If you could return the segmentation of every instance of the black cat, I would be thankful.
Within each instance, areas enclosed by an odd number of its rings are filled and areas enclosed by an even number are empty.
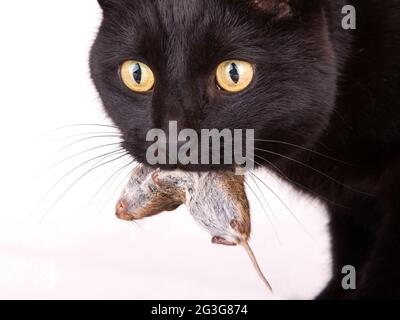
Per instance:
[[[333,278],[318,299],[335,299],[400,298],[400,2],[396,0],[235,0],[99,0],[103,13],[103,21],[92,50],[90,62],[93,79],[109,115],[122,132],[125,142],[124,146],[138,161],[146,163],[146,133],[152,128],[165,128],[169,120],[177,120],[179,128],[255,128],[255,163],[272,169],[300,190],[319,198],[329,209],[333,256]],[[342,267],[350,264],[357,269],[357,290],[342,289]],[[342,26],[342,9],[347,4],[356,8],[356,30],[345,30]],[[223,61],[228,61],[226,79],[220,79],[216,72]],[[211,168],[178,166],[182,169],[206,170]],[[236,90],[246,75],[252,80]]]

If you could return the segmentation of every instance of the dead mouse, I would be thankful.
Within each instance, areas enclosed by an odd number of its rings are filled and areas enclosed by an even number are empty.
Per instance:
[[[179,207],[185,200],[185,194],[174,186],[174,190],[168,193],[162,192],[155,182],[154,177],[157,171],[148,167],[141,165],[139,165],[133,172],[128,183],[124,189],[117,206],[116,211],[117,218],[128,221],[138,220],[158,214],[164,211],[172,211]],[[163,190],[168,190],[166,184]]]
[[[212,237],[212,243],[232,246],[237,245],[243,246],[248,254],[257,272],[269,290],[273,290],[263,274],[248,243],[251,230],[249,203],[245,192],[244,177],[231,172],[210,172],[198,173],[178,171],[166,171],[154,170],[141,166],[136,169],[124,191],[117,206],[117,217],[126,220],[136,220],[155,215],[164,211],[170,211],[182,204],[186,205],[195,221],[209,232]]]

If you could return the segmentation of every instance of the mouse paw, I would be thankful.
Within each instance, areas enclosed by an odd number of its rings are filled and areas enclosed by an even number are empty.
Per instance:
[[[216,236],[212,238],[212,243],[215,244],[229,246],[236,246],[237,244],[233,242],[227,240],[221,237]]]
[[[235,219],[233,219],[232,221],[231,219],[230,225],[232,228],[232,229],[241,234],[245,233],[244,232],[244,228],[242,223]]]

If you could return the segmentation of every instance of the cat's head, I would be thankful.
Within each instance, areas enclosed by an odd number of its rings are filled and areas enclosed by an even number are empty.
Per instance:
[[[97,37],[92,49],[90,62],[92,77],[108,114],[122,132],[125,142],[124,147],[140,162],[147,163],[146,156],[147,149],[152,143],[146,141],[146,134],[153,128],[167,129],[170,121],[177,121],[178,129],[255,129],[256,149],[265,149],[282,152],[278,144],[273,144],[260,140],[277,140],[310,147],[327,127],[333,108],[335,96],[336,62],[321,1],[307,0],[99,0],[103,13],[103,20]],[[264,158],[274,161],[276,157],[263,151],[256,151],[256,162],[265,164]],[[183,166],[184,169],[200,169],[196,166]],[[284,149],[286,154],[299,149]]]

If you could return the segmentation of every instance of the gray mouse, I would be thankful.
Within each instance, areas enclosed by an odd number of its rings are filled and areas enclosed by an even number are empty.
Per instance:
[[[239,245],[243,246],[251,259],[256,270],[268,289],[272,291],[270,284],[263,274],[248,243],[251,230],[249,203],[245,191],[244,176],[237,175],[233,172],[220,171],[199,173],[178,171],[166,171],[156,170],[140,165],[133,173],[131,178],[124,190],[118,203],[116,211],[118,218],[129,221],[142,219],[166,211],[172,211],[184,203],[188,208],[190,213],[196,222],[210,233],[212,237],[212,243],[232,246]]]

